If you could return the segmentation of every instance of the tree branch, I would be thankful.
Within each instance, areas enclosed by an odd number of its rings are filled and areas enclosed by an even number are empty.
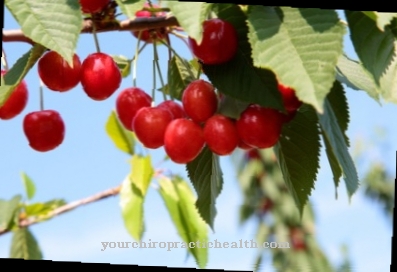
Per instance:
[[[119,194],[121,188],[121,184],[119,186],[112,188],[80,200],[79,200],[66,204],[55,209],[48,214],[48,220],[54,217],[62,214],[72,210],[80,206],[101,200]],[[20,220],[18,226],[21,228],[29,226],[43,221],[42,219],[33,217],[28,218]],[[0,230],[0,235],[10,232],[12,230],[6,229]]]
[[[159,17],[137,18],[133,20],[103,22],[96,24],[97,32],[124,31],[135,31],[153,29],[169,27],[178,27],[179,24],[176,18],[172,16],[173,17]],[[14,30],[3,30],[2,34],[3,38],[3,42],[25,42],[33,45],[35,43],[30,38],[26,37],[20,29]],[[92,33],[93,27],[93,23],[91,19],[85,19],[82,25],[81,33]]]

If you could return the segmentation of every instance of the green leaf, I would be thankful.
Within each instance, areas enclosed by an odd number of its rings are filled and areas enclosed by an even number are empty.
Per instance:
[[[135,154],[132,159],[132,171],[123,182],[120,192],[120,204],[122,212],[122,215],[126,229],[135,240],[140,241],[145,230],[143,214],[144,215],[143,205],[146,192],[154,172],[151,163],[150,157],[142,157]]]
[[[35,42],[40,44],[49,49],[58,52],[72,67],[73,63],[73,57],[81,31],[82,21],[81,7],[78,1],[62,0],[6,0],[5,4],[20,26],[24,34]]]
[[[118,148],[122,151],[128,154],[133,155],[134,155],[134,147],[135,143],[134,138],[134,134],[126,129],[124,127],[120,121],[119,120],[115,111],[113,110],[110,115],[107,121],[106,126],[106,131],[108,135],[116,146]]]
[[[3,76],[1,76],[0,94],[0,108],[12,93],[15,88],[23,79],[28,72],[34,65],[38,59],[42,56],[46,49],[38,44],[34,46],[26,53],[20,58],[17,61],[9,71]]]
[[[336,199],[338,195],[337,192],[337,187],[339,186],[340,176],[341,178],[343,172],[341,167],[333,151],[331,144],[328,139],[324,134],[323,136],[323,140],[325,144],[325,148],[327,157],[333,174],[333,178],[335,186],[335,195]]]
[[[274,73],[269,70],[254,67],[251,56],[251,47],[247,40],[248,30],[246,23],[246,16],[237,5],[229,4],[214,4],[214,10],[218,17],[231,23],[235,28],[237,32],[239,41],[238,50],[234,58],[226,63],[218,65],[203,65],[203,70],[214,86],[221,92],[233,98],[249,103],[255,103],[267,107],[275,108],[280,110],[284,110],[280,93],[277,88],[277,81]]]
[[[132,19],[136,18],[135,13],[143,8],[146,1],[147,0],[116,0],[117,3],[123,14],[127,16],[127,18]]]
[[[15,195],[11,200],[7,201],[0,199],[0,230],[5,229],[9,229],[10,225],[11,225],[14,218],[14,216],[19,207],[20,202],[21,200],[21,196],[19,195]]]
[[[218,112],[223,115],[234,119],[238,119],[239,118],[241,113],[248,107],[249,103],[238,100],[233,98],[226,95],[224,95],[224,96],[221,100],[221,101]]]
[[[323,114],[318,114],[322,133],[328,142],[330,147],[338,162],[343,171],[343,175],[346,185],[349,196],[350,198],[357,189],[359,184],[357,172],[353,161],[350,155],[348,150],[348,146],[343,129],[340,124],[341,120],[338,120],[338,116],[340,116],[337,112],[338,110],[334,108],[334,104],[327,99],[326,98],[324,106],[324,110],[325,110]],[[334,88],[340,88],[342,87],[336,85]]]
[[[143,157],[138,155],[134,155],[132,158],[131,163],[132,169],[130,178],[132,183],[137,186],[143,196],[145,196],[149,185],[154,173],[154,171],[151,162],[151,157],[149,156]]]
[[[207,18],[211,10],[211,4],[203,2],[187,2],[171,1],[167,1],[167,5],[170,9],[172,13],[177,19],[180,25],[188,35],[195,40],[200,45],[202,38],[202,25],[203,21]]]
[[[198,197],[196,205],[201,216],[208,225],[214,230],[214,219],[217,213],[215,205],[216,199],[222,190],[223,184],[222,172],[219,163],[219,157],[211,152],[207,146],[206,146],[196,159],[186,165],[189,178],[193,185],[197,193]]]
[[[23,206],[27,217],[29,217],[33,216],[38,221],[43,221],[51,218],[51,212],[56,209],[67,204],[65,200],[61,199],[55,199],[50,201],[42,202],[38,202]]]
[[[43,256],[37,241],[33,235],[28,228],[21,228],[15,231],[14,230],[12,241],[10,253],[10,258],[21,258],[27,260],[39,260],[43,259]]]
[[[189,83],[196,79],[195,75],[197,74],[197,70],[186,60],[174,55],[172,58],[168,68],[168,89],[169,93],[172,97],[176,99],[181,100],[182,93]]]
[[[320,137],[317,123],[318,123],[317,117],[313,108],[308,105],[302,105],[294,119],[290,122],[284,125],[280,139],[275,148],[276,153],[285,182],[301,214],[310,194],[313,189],[319,167],[320,147]]]
[[[378,30],[384,31],[386,26],[389,25],[394,18],[397,18],[397,13],[382,12],[370,11],[362,11],[363,15],[364,14],[373,20],[376,21],[377,27],[380,29]]]
[[[356,52],[364,68],[373,78],[374,82],[383,98],[389,102],[397,103],[397,71],[396,38],[390,28],[386,27],[384,31],[379,30],[375,22],[361,12],[357,11],[345,11],[346,16],[349,26],[351,35],[351,39]]]
[[[349,58],[345,55],[341,55],[338,61],[336,79],[342,83],[346,84],[349,87],[355,90],[363,90],[367,92],[370,97],[371,97],[379,103],[379,95],[380,91],[377,87],[372,76],[368,73],[360,63]]]
[[[342,52],[345,30],[339,19],[335,10],[309,8],[269,7],[257,5],[249,7],[248,18],[249,31],[248,35],[249,41],[252,46],[252,55],[255,67],[265,68],[274,71],[279,81],[296,90],[297,97],[302,101],[315,107],[317,111],[322,112],[323,102],[335,79],[335,67]]]
[[[35,184],[34,183],[32,179],[25,173],[21,173],[21,176],[22,180],[25,190],[27,197],[29,200],[33,198],[35,194],[36,190]]]
[[[195,197],[188,184],[179,177],[174,177],[172,181],[168,178],[164,177],[159,180],[160,187],[159,191],[165,203],[174,224],[182,240],[187,244],[191,242],[197,242],[204,243],[208,242],[207,226],[200,216],[195,205]],[[196,246],[192,248],[187,246],[188,251],[193,255],[200,268],[205,268],[208,260],[208,252],[207,247]]]
[[[112,55],[113,60],[115,61],[118,67],[119,68],[123,78],[127,77],[130,75],[131,71],[131,60],[130,60],[124,56],[120,55]]]

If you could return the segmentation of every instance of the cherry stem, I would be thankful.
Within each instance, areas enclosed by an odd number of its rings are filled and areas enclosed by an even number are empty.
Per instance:
[[[133,60],[134,61],[133,64],[133,87],[136,87],[136,77],[137,63],[138,57],[140,52],[139,47],[141,41],[141,37],[142,31],[139,31],[137,45],[136,43],[135,54]],[[146,42],[143,47],[140,49],[144,50],[142,49],[146,46]]]
[[[152,69],[153,77],[153,83],[152,94],[152,98],[153,104],[155,100],[155,96],[156,82],[156,67],[155,63],[156,61],[154,58],[153,63],[153,67],[152,65],[153,71]]]
[[[93,19],[92,24],[92,32],[94,39],[96,49],[97,53],[98,53],[102,52],[100,50],[99,42],[98,40],[96,28],[95,22]]]
[[[40,110],[43,111],[44,109],[44,92],[43,90],[44,84],[40,78],[39,94],[40,92]]]
[[[157,70],[157,71],[159,75],[161,84],[163,88],[165,87],[160,67],[158,61],[159,60],[158,55],[157,47],[156,43],[153,44],[154,52],[155,63]],[[167,100],[166,94],[165,93],[163,89],[162,92],[164,101]]]
[[[6,56],[4,49],[3,47],[2,52],[2,54],[1,61],[4,68],[4,70],[8,71],[8,64]]]

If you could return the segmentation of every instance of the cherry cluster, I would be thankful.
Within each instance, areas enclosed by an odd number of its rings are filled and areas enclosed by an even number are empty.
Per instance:
[[[135,87],[126,89],[120,92],[116,100],[116,112],[121,122],[127,130],[134,131],[137,137],[145,147],[155,149],[164,146],[165,152],[174,162],[183,164],[194,160],[206,144],[213,153],[221,156],[230,154],[238,147],[243,149],[266,148],[276,145],[281,133],[282,125],[292,119],[301,103],[296,97],[293,90],[280,84],[279,89],[283,97],[285,106],[290,112],[286,115],[274,109],[266,108],[253,104],[249,105],[242,113],[239,119],[234,120],[217,112],[222,101],[216,93],[213,85],[201,78],[190,83],[182,93],[182,105],[172,100],[166,100],[156,106],[152,106],[152,98],[140,88]]]

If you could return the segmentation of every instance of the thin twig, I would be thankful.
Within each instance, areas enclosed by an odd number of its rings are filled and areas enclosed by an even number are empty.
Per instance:
[[[54,217],[75,209],[78,207],[104,199],[119,194],[121,188],[121,184],[119,186],[103,191],[89,197],[72,202],[59,207],[55,209],[49,213],[48,218],[52,218]],[[30,218],[23,219],[19,221],[19,227],[21,228],[30,226],[37,223],[42,222],[42,219],[32,217]],[[4,230],[0,230],[0,235],[10,232],[12,230],[6,229],[2,229]]]

